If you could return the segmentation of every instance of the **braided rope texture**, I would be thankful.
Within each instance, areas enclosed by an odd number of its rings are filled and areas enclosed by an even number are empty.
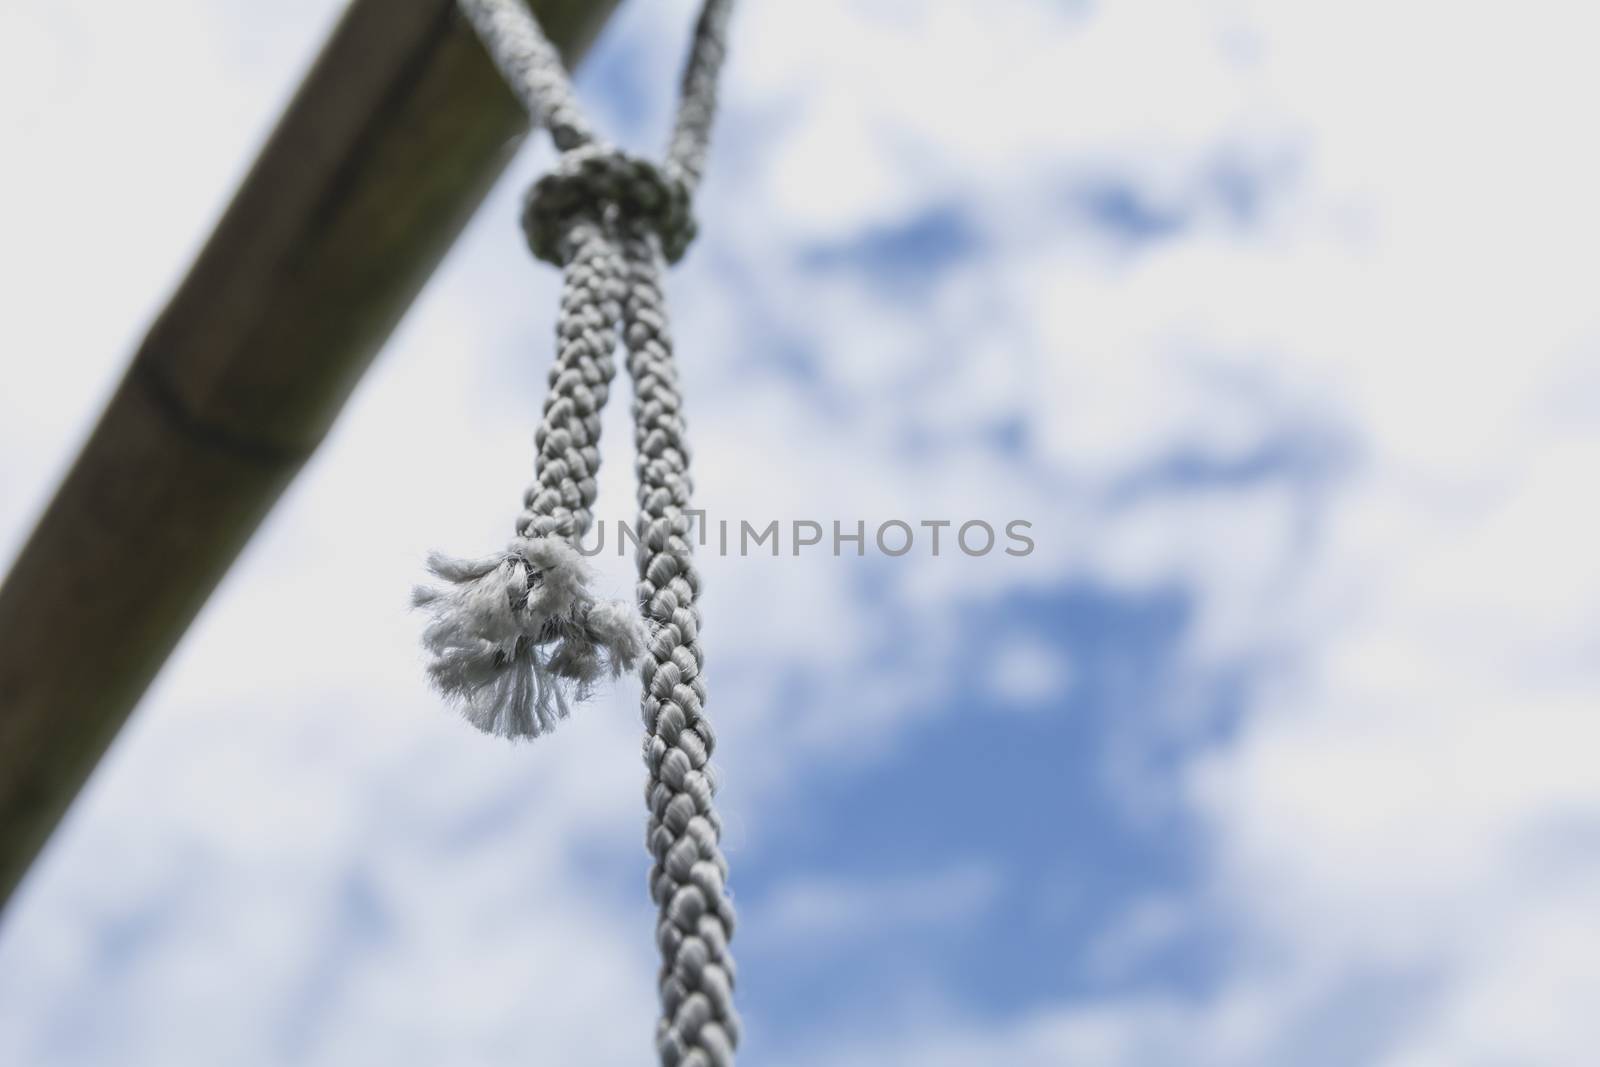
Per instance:
[[[615,371],[614,359],[624,271],[610,232],[590,213],[574,212],[565,223],[561,245],[565,257],[557,353],[535,442],[538,452],[535,481],[524,494],[524,508],[516,523],[517,538],[499,555],[475,560],[432,555],[429,571],[447,584],[442,588],[421,586],[413,591],[412,603],[432,616],[422,640],[431,657],[427,672],[437,691],[460,707],[465,719],[481,731],[512,739],[531,739],[549,732],[604,678],[635,668],[645,641],[638,613],[620,601],[600,601],[590,591],[591,572],[572,544],[590,527],[596,497],[601,415]]]
[[[577,99],[559,53],[521,2],[501,0],[459,0],[458,7],[470,22],[505,80],[535,123],[548,129],[558,149],[567,150],[595,140],[592,128]]]
[[[668,168],[678,174],[692,191],[699,183],[703,174],[717,102],[717,86],[727,50],[726,45],[732,0],[706,0],[697,21],[681,83],[680,102],[667,154]]]
[[[599,459],[600,416],[614,372],[612,357],[620,332],[633,385],[638,509],[638,603],[649,631],[640,658],[648,812],[646,843],[653,860],[648,887],[658,910],[660,1016],[655,1039],[663,1067],[732,1067],[741,1027],[733,1002],[736,970],[728,946],[736,926],[710,762],[716,739],[706,715],[698,583],[689,541],[690,474],[681,391],[661,282],[664,266],[681,258],[696,233],[690,202],[704,170],[732,1],[705,0],[694,31],[666,161],[661,165],[626,154],[600,140],[589,126],[559,58],[522,0],[459,0],[461,8],[536,123],[549,129],[561,154],[554,168],[529,190],[522,221],[534,255],[562,267],[564,278],[556,359],[537,439],[536,483],[526,492],[513,547],[581,536],[591,524]],[[584,626],[562,617],[544,621],[539,632],[565,638],[545,667],[585,681],[634,652],[611,611],[596,608],[581,588],[574,595]],[[562,573],[542,575],[511,564],[513,616],[540,601],[540,583],[560,585]],[[482,619],[449,618],[451,633],[504,620],[498,602]],[[447,602],[476,604],[488,598],[458,592]]]
[[[713,804],[715,784],[709,765],[716,738],[703,711],[706,700],[700,639],[699,580],[692,563],[688,514],[691,485],[680,388],[662,292],[656,234],[637,225],[625,236],[623,259],[628,272],[623,317],[630,375],[635,386],[634,414],[639,514],[639,600],[652,632],[643,665],[644,760],[649,771],[647,847],[655,860],[648,882],[658,910],[657,938],[663,961],[659,979],[662,1013],[656,1041],[663,1065],[731,1065],[741,1029],[732,1001],[735,968],[727,947],[736,921],[727,885],[728,865],[720,850],[721,824]]]
[[[515,523],[519,537],[558,536],[578,538],[592,526],[600,457],[601,413],[607,401],[616,368],[613,360],[623,287],[623,265],[611,235],[594,217],[572,212],[564,222],[558,242],[564,277],[557,323],[557,354],[550,373],[541,421],[535,433],[536,479],[524,495],[524,510]]]

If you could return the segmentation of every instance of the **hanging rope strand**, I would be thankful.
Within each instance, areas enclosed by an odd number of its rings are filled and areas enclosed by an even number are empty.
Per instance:
[[[650,873],[650,892],[659,909],[657,936],[663,962],[659,980],[663,1015],[658,1027],[658,1049],[664,1064],[730,1064],[740,1031],[732,1000],[735,970],[727,949],[736,921],[726,883],[728,868],[720,849],[721,824],[713,804],[715,785],[709,765],[716,739],[703,712],[706,699],[700,641],[699,579],[692,563],[688,510],[691,485],[680,390],[660,281],[660,255],[654,233],[637,227],[623,239],[627,279],[623,318],[633,382],[639,506],[639,599],[652,633],[643,665],[644,760],[649,771],[647,847],[656,861]]]
[[[484,732],[515,739],[541,736],[570,714],[571,700],[583,700],[597,680],[634,668],[645,642],[637,614],[621,601],[597,601],[588,590],[589,570],[573,544],[592,526],[602,413],[612,381],[624,268],[613,238],[595,218],[575,216],[564,232],[563,287],[557,349],[541,420],[535,434],[536,474],[516,523],[517,538],[498,556],[464,561],[436,554],[428,560],[432,574],[448,583],[444,588],[418,587],[412,601],[433,616],[423,639],[432,656],[428,674],[441,693],[459,704],[467,720]]]
[[[563,151],[597,140],[580,106],[559,53],[524,6],[516,0],[459,0],[459,7],[466,16],[510,88],[516,94],[533,123],[548,129],[557,147]]]
[[[601,415],[615,371],[614,357],[623,288],[623,266],[612,236],[595,220],[579,220],[569,226],[566,236],[561,303],[557,321],[557,357],[551,369],[542,420],[535,434],[536,480],[524,496],[525,509],[517,523],[518,536],[533,537],[555,534],[577,540],[592,527],[600,455]]]
[[[536,736],[568,713],[563,683],[572,683],[579,698],[598,675],[640,662],[648,809],[647,847],[654,860],[648,883],[658,910],[661,1014],[655,1043],[663,1067],[732,1067],[741,1029],[733,1001],[735,970],[728,946],[735,925],[710,762],[716,740],[704,713],[698,577],[692,563],[688,510],[691,486],[680,389],[661,284],[664,265],[680,258],[695,234],[690,199],[703,174],[732,0],[706,0],[695,27],[666,161],[660,165],[628,155],[600,140],[585,119],[560,59],[521,0],[460,0],[461,7],[535,122],[548,128],[562,154],[527,194],[523,222],[533,253],[564,271],[557,355],[537,439],[536,479],[517,523],[518,540],[501,556],[472,562],[433,558],[431,567],[455,588],[418,591],[417,600],[436,616],[424,639],[436,657],[429,669],[442,692],[462,699],[475,725],[511,736]],[[648,627],[647,639],[614,605],[593,601],[571,545],[592,523],[601,411],[608,395],[619,324],[633,386],[638,505],[638,603]]]
[[[696,24],[681,82],[681,95],[667,155],[668,166],[680,173],[692,193],[702,178],[717,102],[717,87],[726,52],[727,29],[733,0],[706,0]]]

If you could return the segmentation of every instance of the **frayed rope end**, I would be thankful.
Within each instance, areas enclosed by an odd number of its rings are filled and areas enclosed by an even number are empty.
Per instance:
[[[571,704],[587,698],[596,682],[632,669],[644,651],[645,632],[637,611],[623,601],[596,601],[589,593],[590,570],[571,544],[557,537],[518,538],[500,555],[476,559],[454,559],[433,553],[427,563],[431,573],[448,584],[443,588],[417,587],[411,603],[432,616],[422,641],[432,657],[427,669],[434,686],[480,731],[514,739],[539,737],[569,715]]]

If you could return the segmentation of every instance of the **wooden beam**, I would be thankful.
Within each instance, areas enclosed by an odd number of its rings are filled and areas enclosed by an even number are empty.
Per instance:
[[[146,338],[72,468],[0,588],[0,904],[9,896],[94,766],[216,585],[283,490],[322,440],[358,379],[509,158],[528,122],[451,0],[353,0],[190,271]],[[533,0],[542,24],[572,66],[586,49],[617,0]]]

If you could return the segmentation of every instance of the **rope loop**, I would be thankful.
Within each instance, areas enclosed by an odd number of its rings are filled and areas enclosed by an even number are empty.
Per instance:
[[[522,222],[532,253],[563,271],[555,360],[538,433],[536,476],[517,521],[518,540],[503,554],[477,559],[432,558],[429,566],[445,586],[418,590],[413,601],[435,616],[424,634],[434,683],[482,730],[516,738],[546,733],[602,679],[637,666],[643,687],[651,895],[657,906],[657,941],[661,956],[656,1050],[661,1067],[732,1067],[742,1027],[732,998],[737,972],[728,946],[736,924],[710,763],[716,739],[705,713],[699,586],[686,526],[691,487],[682,394],[662,287],[663,264],[680,260],[696,234],[691,199],[704,169],[732,0],[703,0],[684,71],[675,128],[663,163],[631,156],[600,139],[584,114],[559,56],[523,0],[457,0],[535,123],[548,128],[560,152],[552,169],[527,191]],[[624,607],[595,598],[574,541],[591,524],[597,492],[600,428],[619,346],[633,381],[639,543],[637,605]]]
[[[553,169],[535,181],[525,197],[523,225],[531,250],[540,259],[561,267],[572,252],[571,234],[576,222],[593,220],[609,228],[642,223],[658,236],[663,255],[669,264],[680,259],[696,235],[689,184],[675,167],[660,165],[609,146],[585,144],[562,153]]]

